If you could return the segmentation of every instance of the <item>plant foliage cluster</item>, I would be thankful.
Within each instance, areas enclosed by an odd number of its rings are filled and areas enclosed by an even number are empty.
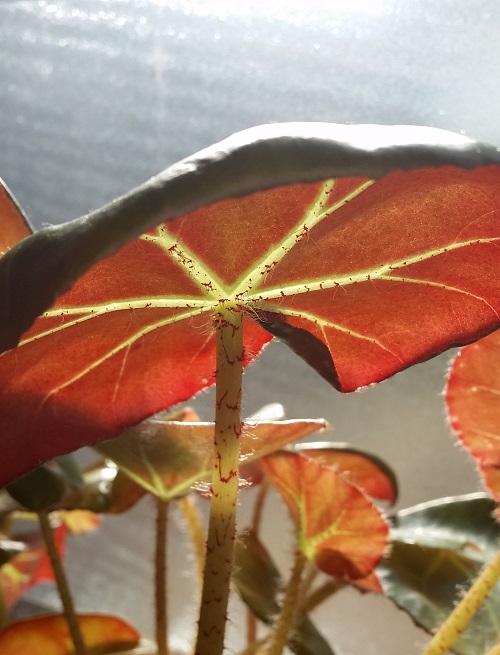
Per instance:
[[[110,652],[133,647],[140,639],[134,628],[111,616],[76,616],[61,562],[67,530],[76,533],[96,528],[99,514],[126,512],[147,493],[157,504],[156,571],[156,638],[159,655],[169,653],[164,568],[168,508],[175,502],[183,513],[193,542],[200,585],[200,616],[196,655],[221,654],[231,580],[248,608],[246,653],[281,654],[286,647],[301,655],[335,655],[310,615],[314,608],[347,586],[388,597],[433,636],[424,655],[497,653],[500,561],[495,507],[500,497],[499,333],[500,293],[496,278],[500,263],[500,156],[496,149],[436,129],[300,125],[256,127],[175,165],[130,194],[87,217],[34,234],[6,187],[0,187],[0,346],[1,482],[3,497],[0,582],[3,592],[1,652],[52,655]],[[488,494],[443,499],[398,512],[389,511],[397,497],[396,473],[375,455],[348,444],[295,441],[327,428],[323,420],[284,421],[272,407],[245,421],[241,416],[242,373],[273,337],[280,339],[342,393],[378,382],[455,345],[464,346],[451,367],[446,394],[451,426],[478,464]],[[274,563],[261,534],[262,513],[270,488],[281,494],[294,526],[296,556],[289,577]],[[56,577],[66,615],[11,623],[8,612],[30,585]],[[203,424],[190,409],[175,407],[215,382],[215,422]],[[258,485],[252,525],[242,530],[235,519],[238,489]],[[102,458],[91,470],[81,471],[69,454],[84,445],[94,445]],[[200,495],[210,498],[210,519],[207,531],[196,510]],[[37,530],[18,533],[19,520],[36,519]],[[453,612],[457,590],[472,586]]]

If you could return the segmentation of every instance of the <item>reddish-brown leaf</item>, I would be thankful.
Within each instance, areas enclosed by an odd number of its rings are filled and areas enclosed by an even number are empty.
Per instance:
[[[266,457],[261,463],[266,474],[282,495],[290,511],[298,533],[298,547],[308,559],[315,561],[318,567],[333,576],[353,580],[365,578],[371,573],[383,555],[388,544],[388,526],[380,512],[360,490],[332,468],[302,455],[283,451]]]
[[[475,343],[463,348],[455,358],[450,369],[446,392],[446,401],[451,425],[461,442],[476,461],[481,473],[485,485],[494,500],[500,503],[500,330]]]
[[[393,472],[384,461],[377,456],[347,444],[323,442],[307,443],[294,445],[294,450],[307,457],[314,459],[325,466],[331,466],[338,472],[344,475],[349,481],[357,486],[371,498],[386,501],[392,504],[396,502],[398,491],[396,478]]]
[[[74,651],[64,615],[49,615],[15,622],[9,625],[0,632],[0,652],[8,655],[71,655]],[[132,649],[139,641],[140,635],[134,628],[121,619],[112,616],[87,614],[78,616],[83,638],[87,647],[88,655],[101,655],[119,650]]]
[[[491,166],[465,171],[449,167],[392,173],[374,183],[362,178],[342,178],[332,181],[279,187],[237,199],[223,200],[157,227],[93,267],[33,325],[17,349],[0,356],[0,418],[4,432],[0,485],[53,455],[107,439],[154,413],[186,399],[214,381],[213,315],[221,300],[232,302],[245,313],[245,364],[252,360],[274,333],[339,389],[346,392],[379,380],[458,343],[466,343],[490,331],[499,323],[500,289],[494,278],[500,263],[500,168]]]
[[[0,256],[31,233],[31,229],[26,220],[20,208],[6,186],[0,181]]]
[[[122,471],[147,490],[165,501],[187,493],[195,486],[206,485],[213,468],[213,456],[214,424],[205,422],[169,421],[150,419],[138,426],[125,431],[119,438],[102,443],[98,448],[100,452],[114,461]],[[240,458],[243,465],[261,458],[291,442],[325,429],[328,425],[322,420],[291,420],[289,421],[264,421],[256,423],[246,422],[240,438]]]

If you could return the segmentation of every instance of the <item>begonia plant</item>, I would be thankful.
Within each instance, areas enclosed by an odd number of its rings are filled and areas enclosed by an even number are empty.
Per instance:
[[[4,197],[5,219],[0,266],[0,401],[2,429],[0,482],[6,485],[45,461],[84,445],[98,445],[215,383],[216,390],[210,516],[196,655],[219,655],[223,651],[228,598],[233,567],[241,437],[246,430],[241,418],[242,372],[274,336],[281,340],[340,392],[349,392],[380,381],[453,346],[470,343],[495,330],[500,325],[500,290],[495,278],[500,262],[500,154],[496,148],[432,128],[311,124],[269,125],[245,131],[176,164],[131,193],[78,220],[29,235],[29,227],[11,199]],[[300,553],[290,587],[299,589],[306,560],[351,582],[369,577],[385,552],[386,536],[378,536],[358,559],[359,532],[367,523],[366,494],[329,466],[289,451],[262,461],[263,472],[277,484],[298,526]],[[295,610],[275,625],[285,636],[273,641],[269,653],[277,655],[287,642]],[[308,490],[314,480],[321,482],[329,501],[310,500]],[[313,547],[321,536],[334,545],[326,554]],[[312,524],[319,533],[309,540]]]

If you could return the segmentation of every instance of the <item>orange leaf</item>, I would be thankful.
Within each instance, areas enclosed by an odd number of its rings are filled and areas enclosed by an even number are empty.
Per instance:
[[[102,524],[102,518],[94,512],[87,510],[68,510],[66,511],[61,511],[60,514],[61,519],[71,534],[80,535],[96,530]]]
[[[332,468],[298,454],[283,451],[266,457],[261,463],[266,474],[282,495],[291,513],[292,518],[297,527],[299,548],[308,559],[315,561],[319,568],[336,577],[354,580],[367,577],[373,570],[383,555],[388,543],[388,526],[380,512],[360,490]]]
[[[396,502],[398,490],[395,476],[391,469],[378,457],[348,444],[322,442],[314,443],[296,444],[294,450],[321,463],[322,465],[334,467],[336,471],[344,475],[349,481],[357,486],[372,498],[386,501],[392,504]]]
[[[63,655],[71,655],[74,651],[64,615],[49,615],[15,622],[9,625],[0,632],[0,651],[6,655]],[[88,614],[78,616],[83,638],[88,650],[88,655],[98,655],[132,648],[138,643],[140,636],[138,632],[123,620],[112,616]]]
[[[446,392],[446,402],[452,428],[471,456],[475,459],[480,471],[485,485],[494,500],[500,503],[500,330],[471,345],[464,347],[454,359],[449,374]]]

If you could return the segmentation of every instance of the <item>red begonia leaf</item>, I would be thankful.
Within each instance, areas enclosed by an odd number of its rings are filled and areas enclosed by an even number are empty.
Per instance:
[[[396,477],[391,468],[378,456],[348,444],[324,442],[310,443],[297,444],[293,447],[294,451],[318,461],[323,465],[332,467],[338,472],[342,474],[352,483],[359,487],[365,493],[372,498],[385,501],[392,504],[397,501],[398,489]]]
[[[477,463],[487,490],[495,501],[500,502],[500,330],[485,338],[462,349],[455,358],[450,369],[446,392],[446,402],[452,428],[461,442]]]
[[[388,541],[388,526],[381,513],[359,489],[331,467],[299,454],[281,451],[263,459],[261,464],[266,474],[285,500],[297,529],[299,548],[306,557],[316,563],[319,568],[333,576],[353,580],[367,577],[374,569],[385,552]]]
[[[314,130],[305,138],[284,135],[251,143],[233,140],[172,168],[130,196],[81,221],[28,238],[0,259],[0,310],[10,319],[0,326],[11,343],[22,308],[46,307],[46,294],[55,296],[94,261],[124,244],[115,254],[99,261],[31,327],[18,348],[0,357],[0,418],[4,433],[0,485],[52,456],[109,438],[158,411],[186,399],[214,381],[214,311],[222,300],[236,303],[244,313],[245,363],[250,362],[273,335],[277,335],[338,389],[346,392],[374,382],[459,343],[467,343],[492,330],[499,323],[500,291],[494,277],[500,261],[500,221],[500,171],[498,152],[458,137],[432,131],[439,144],[402,142],[380,143],[381,127],[372,131],[372,139],[360,145],[359,136],[348,142],[319,137]],[[397,167],[414,169],[419,165],[454,163],[468,167],[490,162],[498,163],[466,172],[453,166],[390,173],[375,183],[358,174],[380,176]],[[281,166],[271,179],[261,177],[271,151]],[[318,180],[327,171],[338,174],[335,180],[290,184],[297,180]],[[168,206],[165,193],[171,187],[179,194]],[[39,294],[33,266],[38,278],[46,274]],[[281,158],[284,152],[296,154],[290,161]],[[60,283],[53,282],[54,269],[61,275]],[[186,179],[196,185],[187,194]],[[243,194],[267,186],[268,190]]]
[[[0,632],[0,652],[10,655],[63,655],[71,655],[74,651],[66,620],[65,615],[49,615],[18,621],[9,625]],[[112,616],[87,614],[89,615],[79,615],[78,619],[88,655],[102,655],[132,648],[139,643],[140,635],[135,629],[123,620]]]
[[[364,176],[375,180],[392,171],[451,165],[466,169],[500,163],[500,154],[494,146],[479,143],[462,135],[433,128],[414,126],[356,125],[339,125],[323,123],[286,123],[259,126],[240,132],[173,165],[138,188],[98,210],[70,223],[46,228],[24,241],[22,245],[0,260],[0,352],[17,344],[20,336],[45,309],[93,264],[162,221],[167,221],[219,200],[240,197],[261,190],[284,185],[350,176]]]
[[[205,422],[166,421],[150,419],[133,428],[128,429],[118,438],[101,443],[98,448],[100,452],[114,461],[122,471],[147,490],[165,501],[188,493],[192,488],[208,481],[212,472],[213,460],[214,424]],[[261,458],[291,442],[325,429],[328,425],[322,420],[291,420],[250,423],[245,423],[240,439],[240,458],[243,465]]]

